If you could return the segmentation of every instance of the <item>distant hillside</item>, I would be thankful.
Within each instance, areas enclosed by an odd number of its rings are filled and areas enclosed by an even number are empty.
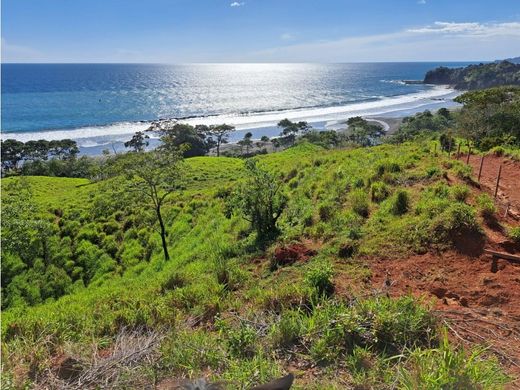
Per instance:
[[[520,56],[516,57],[506,59],[504,60],[515,64],[520,64]],[[497,61],[495,62],[502,62],[499,60]]]
[[[520,64],[516,64],[508,61],[503,61],[498,63],[472,65],[462,68],[455,68],[439,67],[433,70],[427,72],[424,81],[427,84],[447,84],[459,89],[467,90],[488,88],[490,87],[506,85],[520,85]]]

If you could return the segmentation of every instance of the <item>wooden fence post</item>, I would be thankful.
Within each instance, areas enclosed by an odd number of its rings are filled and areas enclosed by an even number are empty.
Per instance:
[[[483,155],[481,159],[479,170],[478,179],[479,184],[480,182],[482,172],[483,164],[485,156]]]
[[[466,164],[469,164],[469,161],[471,153],[471,146],[469,146],[468,153],[466,161]]]
[[[502,163],[499,167],[498,175],[496,183],[496,186],[494,196],[495,200],[496,199],[498,191],[500,179],[501,177]]]

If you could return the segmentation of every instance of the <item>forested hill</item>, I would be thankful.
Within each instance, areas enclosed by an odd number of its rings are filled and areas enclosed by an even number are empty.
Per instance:
[[[426,73],[423,83],[430,84],[446,84],[462,90],[472,90],[507,85],[520,85],[520,64],[515,64],[508,61],[504,61],[497,63],[472,65],[462,68],[455,68],[439,67]]]

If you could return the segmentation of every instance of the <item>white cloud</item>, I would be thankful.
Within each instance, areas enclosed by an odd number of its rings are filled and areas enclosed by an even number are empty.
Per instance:
[[[324,41],[312,41],[296,44],[288,44],[253,52],[236,60],[243,61],[296,62],[350,62],[393,61],[460,61],[491,60],[511,57],[520,51],[520,22],[498,23],[465,23],[437,22],[432,25],[382,34],[350,37]]]
[[[410,29],[406,32],[420,34],[435,34],[460,35],[480,37],[503,36],[520,36],[520,22],[496,23],[485,23],[467,22],[463,23],[447,22],[440,22],[438,21],[431,25],[420,28]]]
[[[235,1],[235,2],[230,3],[230,7],[239,7],[245,5],[245,2],[239,2]]]
[[[425,0],[418,0],[417,3],[418,4],[419,4],[423,5],[427,3],[427,1]]]
[[[294,39],[294,35],[289,33],[284,33],[280,35],[280,39],[283,40],[287,41],[292,40]]]

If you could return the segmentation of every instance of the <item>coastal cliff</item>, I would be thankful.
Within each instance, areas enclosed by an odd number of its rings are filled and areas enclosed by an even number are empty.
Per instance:
[[[434,84],[451,85],[457,89],[464,90],[482,89],[496,86],[509,85],[520,85],[520,64],[515,64],[508,61],[503,61],[498,63],[490,63],[486,64],[472,65],[462,68],[455,68],[439,67],[426,73],[424,80],[424,84]]]

